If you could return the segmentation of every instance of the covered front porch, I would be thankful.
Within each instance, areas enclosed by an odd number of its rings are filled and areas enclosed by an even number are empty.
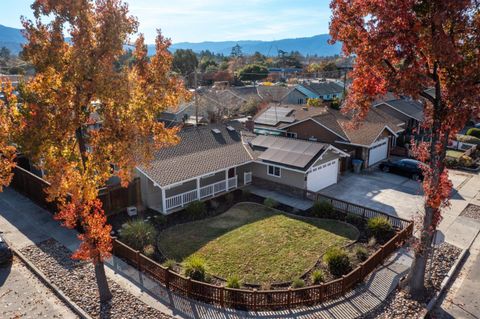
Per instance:
[[[251,184],[252,178],[252,173],[248,165],[237,167],[233,167],[202,176],[180,183],[161,188],[162,198],[162,208],[160,211],[164,214],[168,214],[180,210],[185,207],[190,203],[199,200],[206,200],[226,193],[243,186]],[[159,207],[151,207],[156,210],[159,210]]]

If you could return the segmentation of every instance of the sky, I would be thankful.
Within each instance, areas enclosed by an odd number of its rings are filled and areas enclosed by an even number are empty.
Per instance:
[[[160,28],[165,36],[171,38],[174,43],[183,42],[191,42],[237,40],[263,40],[268,41],[288,38],[305,37],[327,33],[330,16],[329,0],[185,0],[125,0],[129,5],[131,14],[137,17],[140,23],[139,31],[144,34],[148,43],[153,43],[156,33],[156,29]],[[32,18],[30,6],[33,0],[0,0],[0,24],[17,28],[21,28],[20,19],[21,15]]]

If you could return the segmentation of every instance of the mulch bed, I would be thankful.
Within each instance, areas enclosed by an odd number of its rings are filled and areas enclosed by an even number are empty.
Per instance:
[[[468,204],[468,206],[461,212],[460,216],[472,218],[478,220],[480,220],[480,206],[472,204]]]
[[[49,239],[36,245],[32,245],[24,248],[21,251],[35,266],[39,268],[46,277],[69,297],[74,302],[91,316],[94,318],[109,318],[113,319],[134,318],[139,318],[164,319],[172,317],[162,313],[139,300],[111,280],[108,280],[113,297],[109,302],[101,304],[99,300],[98,292],[95,279],[94,268],[91,263],[75,261],[70,258],[71,252],[65,247],[53,239]]]

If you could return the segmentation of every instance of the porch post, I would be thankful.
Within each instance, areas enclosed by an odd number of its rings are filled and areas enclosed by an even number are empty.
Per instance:
[[[163,188],[161,188],[162,196],[162,209],[165,214],[167,213],[166,202],[166,198],[165,189]]]
[[[198,176],[196,180],[197,195],[197,199],[200,200],[201,193],[200,192],[200,179]]]
[[[225,172],[225,183],[226,181],[225,189],[226,193],[229,189],[229,185],[228,180],[229,179],[228,177],[228,173],[229,169],[226,169]]]

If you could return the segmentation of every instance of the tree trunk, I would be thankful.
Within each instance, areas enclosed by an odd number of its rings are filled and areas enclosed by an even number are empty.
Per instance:
[[[96,280],[99,292],[100,299],[101,303],[109,301],[112,297],[112,295],[109,288],[108,283],[105,272],[104,263],[99,261],[97,261],[94,266],[95,266],[95,272]]]

